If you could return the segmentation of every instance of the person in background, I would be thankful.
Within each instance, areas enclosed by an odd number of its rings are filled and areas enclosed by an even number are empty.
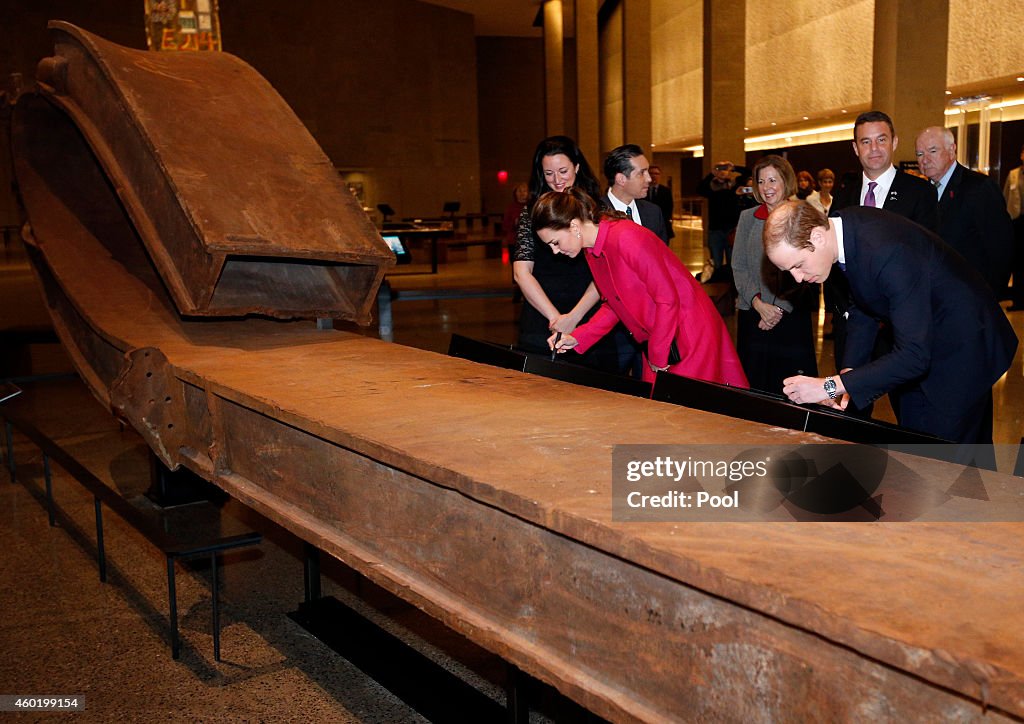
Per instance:
[[[818,191],[808,197],[807,201],[827,215],[833,204],[833,198],[832,193],[835,183],[835,174],[831,169],[823,168],[817,173],[817,179]]]
[[[600,299],[585,260],[554,256],[541,250],[531,222],[531,210],[538,197],[549,191],[561,192],[574,188],[594,199],[601,198],[600,187],[586,159],[574,141],[566,136],[552,136],[541,141],[535,150],[529,186],[529,198],[518,219],[513,260],[513,276],[526,301],[522,310],[516,347],[528,352],[548,353],[547,339],[552,332],[569,333],[592,314]],[[609,372],[621,372],[615,343],[610,340],[582,357],[583,364]]]
[[[659,371],[740,387],[749,386],[724,323],[707,294],[682,263],[651,231],[627,219],[623,213],[599,209],[593,200],[575,188],[566,194],[546,193],[535,203],[531,219],[541,241],[549,246],[554,256],[585,259],[606,302],[590,321],[577,328],[572,334],[551,335],[547,344],[557,352],[587,350],[621,321],[644,348],[644,380],[653,381]]]
[[[649,170],[651,182],[647,195],[647,200],[658,206],[661,210],[665,223],[669,239],[674,238],[675,234],[672,225],[672,220],[674,205],[672,190],[668,187],[660,184],[661,170],[658,165],[650,165]]]
[[[730,264],[732,251],[730,236],[735,229],[739,213],[738,197],[735,191],[739,180],[748,176],[749,172],[746,168],[734,166],[730,161],[721,161],[714,164],[712,172],[699,182],[697,189],[698,194],[708,199],[708,229],[705,237],[712,265],[717,269]]]
[[[751,208],[755,208],[761,204],[755,197],[753,191],[754,181],[753,176],[748,176],[743,179],[742,185],[736,187],[737,203],[741,213],[746,210]]]
[[[1012,286],[1010,290],[1010,298],[1012,302],[1007,311],[1014,312],[1024,310],[1024,216],[1022,212],[1024,197],[1024,146],[1022,146],[1020,156],[1022,164],[1009,172],[1003,191],[1007,209],[1013,223],[1014,239],[1014,246],[1012,266]]]
[[[816,193],[815,181],[811,173],[804,169],[796,174],[797,185],[796,194],[796,198],[800,200],[807,200],[809,196]]]
[[[519,182],[512,187],[512,199],[505,209],[502,228],[505,246],[511,251],[514,247],[519,216],[526,206],[529,196],[529,188],[527,183]]]
[[[956,161],[956,145],[952,132],[943,127],[933,126],[923,130],[916,139],[916,154],[920,170],[933,182],[938,199],[939,217],[938,235],[961,255],[980,273],[997,297],[1007,286],[1013,252],[1013,229],[1001,192],[995,181],[985,175],[967,168]]]
[[[737,292],[737,350],[751,387],[781,394],[783,379],[798,374],[817,375],[817,368],[810,303],[819,289],[815,284],[812,290],[795,284],[790,278],[765,262],[761,231],[769,214],[796,192],[797,178],[789,162],[778,155],[767,155],[754,166],[754,194],[761,205],[741,212],[736,232],[732,269]]]

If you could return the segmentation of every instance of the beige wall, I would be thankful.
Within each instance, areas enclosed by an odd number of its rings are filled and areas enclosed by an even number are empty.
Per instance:
[[[703,48],[703,0],[651,0],[652,120],[654,143],[700,136],[702,132],[703,115],[702,104],[703,71],[702,58]]]
[[[600,141],[602,154],[622,144],[624,131],[623,114],[624,110],[623,81],[624,56],[622,51],[623,33],[623,13],[621,5],[614,9],[606,23],[599,30],[600,101],[601,127]],[[588,159],[598,175],[602,159]]]
[[[747,41],[746,126],[753,128],[800,120],[805,115],[812,117],[835,113],[846,107],[870,103],[873,48],[873,0],[790,0],[784,3],[747,3]]]
[[[1024,70],[1024,4],[1017,0],[949,0],[949,33],[947,74],[949,87],[981,83],[1002,76],[1017,76]]]

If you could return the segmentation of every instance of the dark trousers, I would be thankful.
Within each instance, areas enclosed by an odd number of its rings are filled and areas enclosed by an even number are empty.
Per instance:
[[[957,410],[939,409],[932,405],[918,387],[911,387],[900,394],[900,410],[898,417],[900,425],[916,431],[931,434],[957,444],[953,462],[996,470],[993,443],[993,400],[991,390],[966,408]]]
[[[1014,248],[1012,264],[1012,286],[1010,290],[1010,298],[1014,307],[1024,307],[1024,214],[1013,221],[1014,237]]]

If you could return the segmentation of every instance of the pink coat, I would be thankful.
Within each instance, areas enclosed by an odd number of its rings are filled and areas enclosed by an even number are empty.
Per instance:
[[[749,386],[730,336],[721,317],[702,287],[673,253],[649,230],[629,220],[604,220],[599,224],[597,241],[593,248],[585,250],[587,261],[604,303],[591,320],[572,332],[578,343],[575,349],[582,354],[621,321],[638,342],[648,341],[649,362],[662,368],[667,364],[670,344],[674,338],[683,360],[668,369],[673,374],[745,388]],[[644,380],[653,381],[655,374],[644,364]]]

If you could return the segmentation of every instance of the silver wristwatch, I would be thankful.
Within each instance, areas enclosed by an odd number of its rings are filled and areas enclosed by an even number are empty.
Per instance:
[[[833,400],[836,398],[836,391],[837,387],[836,383],[832,377],[825,377],[823,387],[829,398]]]

